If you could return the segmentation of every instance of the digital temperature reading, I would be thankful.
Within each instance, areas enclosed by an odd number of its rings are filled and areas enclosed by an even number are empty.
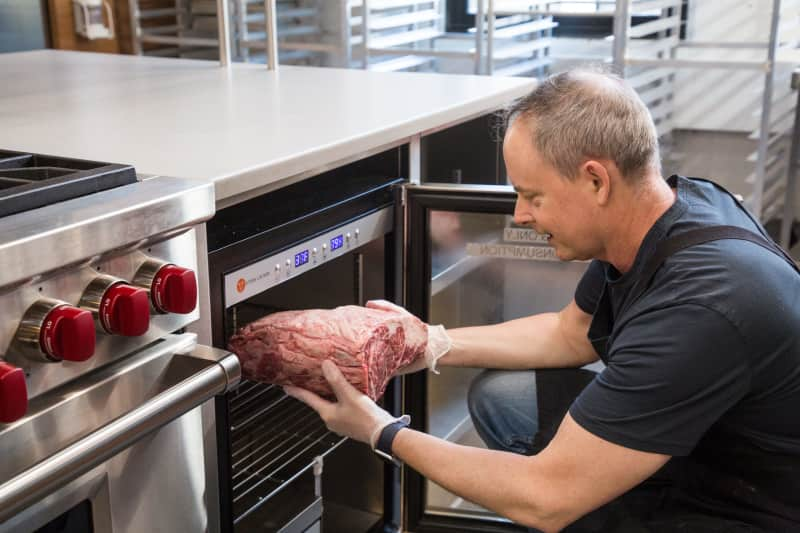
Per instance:
[[[339,235],[331,239],[330,243],[330,247],[331,251],[333,251],[338,249],[342,247],[344,242],[343,235]]]
[[[307,263],[309,259],[309,250],[304,250],[294,255],[294,267],[298,267]]]

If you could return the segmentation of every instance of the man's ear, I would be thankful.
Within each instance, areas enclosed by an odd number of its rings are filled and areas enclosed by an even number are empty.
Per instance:
[[[612,179],[608,167],[598,160],[591,159],[584,162],[579,168],[579,177],[595,197],[599,205],[604,205],[608,203],[611,192]]]

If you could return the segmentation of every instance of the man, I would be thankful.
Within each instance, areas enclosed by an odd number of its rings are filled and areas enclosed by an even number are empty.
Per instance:
[[[608,366],[577,395],[548,445],[535,456],[459,446],[407,428],[349,385],[332,363],[322,367],[339,400],[333,404],[303,390],[287,386],[287,392],[314,407],[333,431],[384,448],[431,480],[458,495],[520,523],[547,532],[560,530],[605,505],[599,530],[672,531],[800,531],[800,275],[752,217],[727,192],[709,182],[674,176],[666,181],[660,175],[657,133],[645,106],[627,84],[612,75],[577,70],[550,77],[510,109],[503,157],[518,197],[513,220],[546,235],[561,260],[593,260],[577,288],[574,300],[559,312],[536,315],[496,325],[450,330],[430,327],[425,364],[510,369],[576,368],[601,358]],[[503,395],[483,400],[502,413]],[[493,430],[490,421],[482,429],[486,439]],[[515,445],[500,438],[498,447]]]

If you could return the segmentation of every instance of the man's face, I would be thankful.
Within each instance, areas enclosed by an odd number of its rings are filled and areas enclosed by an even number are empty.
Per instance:
[[[582,180],[572,181],[560,175],[557,170],[543,160],[534,146],[529,128],[520,120],[516,120],[506,133],[503,151],[509,178],[518,194],[514,214],[514,223],[532,228],[540,233],[549,235],[548,243],[555,248],[556,254],[562,260],[584,260],[593,258],[598,251],[596,239],[592,237],[591,230],[598,221],[593,219],[596,212],[592,197]]]

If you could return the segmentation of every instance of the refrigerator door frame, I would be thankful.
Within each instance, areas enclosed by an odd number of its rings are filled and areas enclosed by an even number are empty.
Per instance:
[[[398,213],[395,218],[395,234],[402,252],[396,255],[399,262],[395,269],[399,276],[395,293],[403,296],[402,304],[412,313],[427,322],[431,295],[431,244],[429,235],[428,214],[430,210],[446,210],[476,213],[513,215],[517,195],[511,186],[494,185],[429,184],[422,185],[403,184],[398,191]],[[418,533],[469,532],[505,533],[527,531],[526,529],[501,520],[496,521],[446,516],[426,512],[426,479],[408,466],[402,468],[402,530]],[[404,413],[411,415],[411,428],[425,432],[427,427],[427,377],[425,372],[403,376],[401,405]]]

